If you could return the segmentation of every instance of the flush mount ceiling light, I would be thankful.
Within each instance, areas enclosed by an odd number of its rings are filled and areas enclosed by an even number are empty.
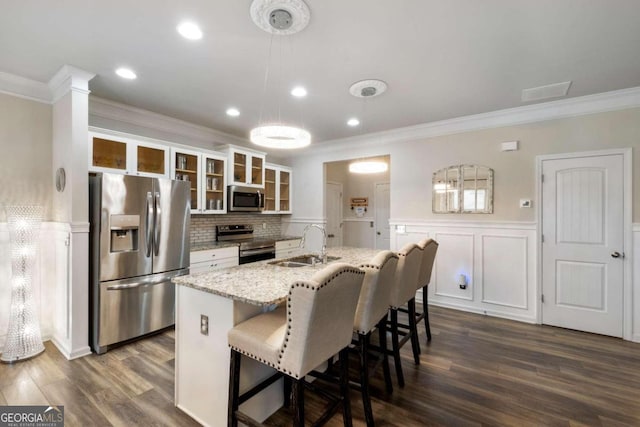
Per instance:
[[[122,78],[130,80],[136,79],[137,77],[136,73],[132,70],[127,68],[118,68],[115,72],[116,74]]]
[[[353,127],[357,126],[361,123],[360,122],[357,118],[351,118],[347,121],[347,125]]]
[[[252,129],[250,133],[250,138],[251,142],[257,145],[270,148],[291,149],[301,148],[309,145],[311,141],[311,136],[309,132],[303,129],[284,125],[266,125]]]
[[[250,8],[250,14],[253,21],[259,28],[269,33],[279,35],[288,35],[296,33],[302,30],[308,25],[310,18],[310,12],[308,6],[301,0],[254,0]]]
[[[306,4],[301,0],[254,0],[250,9],[251,18],[258,27],[271,34],[273,43],[273,35],[289,35],[299,32],[307,26],[310,18],[310,13]],[[307,130],[294,126],[290,126],[283,123],[280,117],[280,97],[278,97],[278,118],[271,123],[262,124],[262,106],[260,112],[260,125],[250,131],[250,142],[263,147],[281,149],[293,149],[308,146],[311,142],[311,135]],[[306,94],[306,89],[302,87],[296,87],[290,93],[294,96],[303,98]],[[265,72],[263,95],[263,102],[266,97],[269,72],[269,59]],[[271,57],[271,45],[268,52]]]
[[[369,79],[356,82],[350,86],[349,91],[353,96],[363,98],[368,98],[378,96],[385,92],[388,86],[384,81],[375,79]]]
[[[359,161],[353,162],[349,164],[349,172],[353,173],[364,174],[380,173],[388,171],[388,165],[386,162],[377,160],[363,160]]]
[[[199,26],[192,22],[183,22],[177,28],[177,32],[185,38],[191,40],[198,40],[202,38],[203,34]]]

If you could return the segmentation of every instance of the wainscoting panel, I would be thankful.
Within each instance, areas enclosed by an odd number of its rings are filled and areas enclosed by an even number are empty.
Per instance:
[[[432,275],[432,279],[435,295],[439,296],[472,301],[474,292],[474,234],[466,233],[460,233],[436,232],[433,237],[439,244],[439,246]],[[459,288],[459,279],[460,275],[466,276],[467,285],[466,289]]]
[[[522,236],[482,235],[481,255],[482,259],[482,302],[527,310],[527,275],[528,269],[527,264],[528,258],[527,243],[528,237]]]
[[[536,224],[527,222],[437,221],[430,221],[391,219],[391,234],[392,248],[396,250],[408,242],[416,242],[425,237],[430,237],[438,241],[439,247],[429,288],[428,303],[462,310],[532,323],[536,323],[537,304],[536,271]],[[466,289],[459,289],[459,278],[461,274],[466,275],[467,285]],[[420,292],[416,299],[421,300]]]

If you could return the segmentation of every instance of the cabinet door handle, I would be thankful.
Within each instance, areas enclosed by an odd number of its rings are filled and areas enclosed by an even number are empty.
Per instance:
[[[616,251],[612,253],[611,252],[611,257],[616,258],[624,258],[624,253],[622,253],[622,254]]]

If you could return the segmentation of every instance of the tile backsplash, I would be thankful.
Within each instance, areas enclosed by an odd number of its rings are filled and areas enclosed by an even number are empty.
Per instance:
[[[242,224],[250,224],[254,226],[254,237],[279,237],[281,234],[281,215],[264,215],[257,213],[229,213],[222,215],[191,215],[190,239],[191,245],[202,243],[208,243],[215,240],[215,225]],[[267,228],[262,228],[264,223]]]

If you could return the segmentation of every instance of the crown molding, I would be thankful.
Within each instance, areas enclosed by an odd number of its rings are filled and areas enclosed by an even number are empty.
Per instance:
[[[79,93],[89,94],[89,82],[96,74],[68,65],[63,65],[60,69],[47,83],[52,95],[52,103],[56,103],[61,98],[70,91],[81,92]]]
[[[154,130],[166,132],[173,135],[186,137],[210,143],[248,145],[249,140],[209,128],[164,115],[99,97],[93,95],[89,97],[89,114],[93,116],[138,126]]]
[[[46,83],[41,82],[5,72],[0,72],[0,93],[18,97],[42,103],[51,104],[52,100],[50,89]]]
[[[412,126],[340,139],[326,141],[306,149],[295,157],[301,157],[326,152],[333,152],[337,150],[379,146],[391,143],[411,141],[415,140],[459,133],[559,119],[624,109],[640,107],[640,87],[625,89],[513,108],[433,122]]]

